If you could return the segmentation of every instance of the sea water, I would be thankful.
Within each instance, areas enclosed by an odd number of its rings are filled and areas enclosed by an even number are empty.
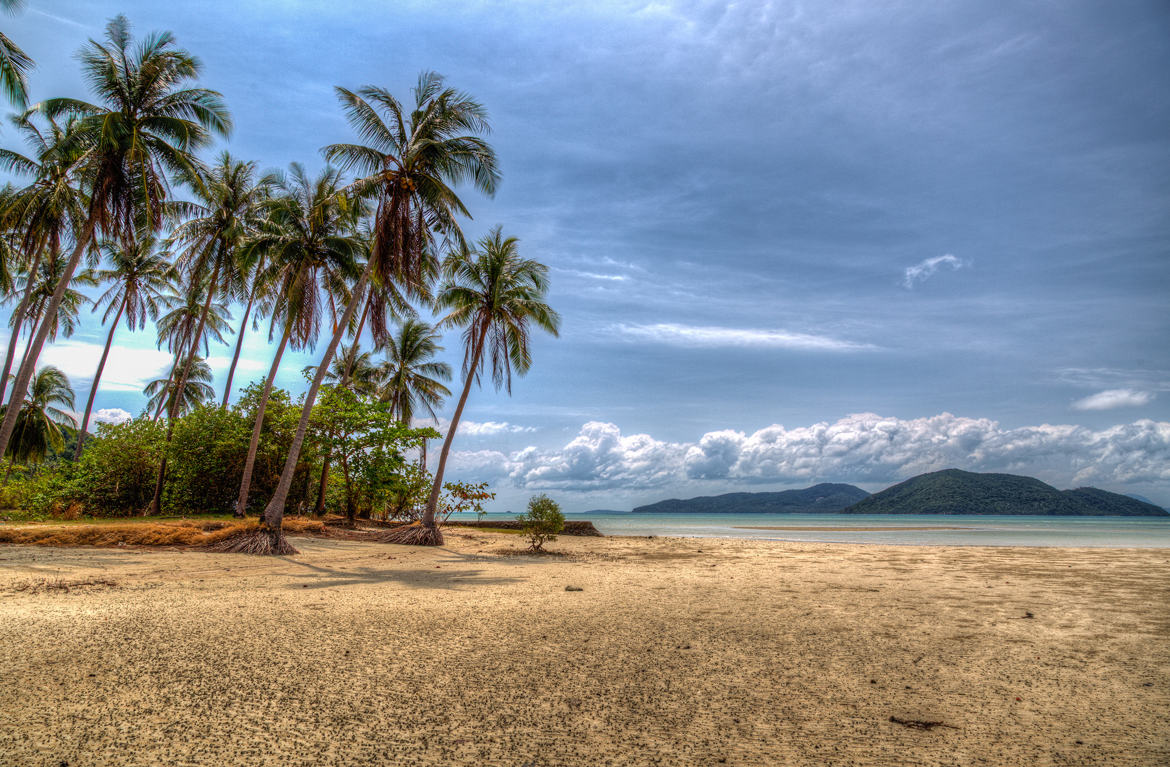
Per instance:
[[[930,545],[1104,547],[1109,548],[1170,548],[1170,517],[1084,517],[957,515],[758,514],[584,513],[566,515],[566,519],[589,519],[604,535],[647,536],[717,537],[790,541]],[[515,519],[515,514],[491,513],[484,516],[485,520]],[[474,519],[474,515],[460,515],[459,519]]]

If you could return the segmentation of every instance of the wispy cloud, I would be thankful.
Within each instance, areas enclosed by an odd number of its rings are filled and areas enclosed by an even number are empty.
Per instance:
[[[1147,405],[1156,398],[1152,392],[1129,389],[1109,389],[1083,398],[1072,403],[1072,409],[1082,411],[1106,410],[1125,407],[1134,407]]]
[[[693,347],[751,347],[781,349],[835,351],[860,351],[875,349],[873,345],[849,341],[829,336],[759,328],[734,328],[707,326],[694,326],[675,323],[633,324],[622,323],[615,326],[615,330],[629,339],[654,343]]]
[[[951,254],[929,258],[905,269],[902,284],[906,289],[912,289],[917,284],[924,282],[934,275],[943,266],[949,267],[953,270],[969,267],[970,263]]]
[[[128,420],[132,417],[131,413],[121,408],[102,408],[93,413],[91,417],[93,421],[101,423],[110,423],[115,424],[122,423]]]
[[[172,361],[172,356],[167,352],[156,349],[146,349],[121,346],[114,344],[111,349],[101,382],[102,391],[115,391],[140,392],[147,382],[165,375]],[[88,382],[93,379],[104,345],[76,340],[63,340],[45,348],[40,357],[39,364],[56,366],[66,374],[76,387],[82,381]]]

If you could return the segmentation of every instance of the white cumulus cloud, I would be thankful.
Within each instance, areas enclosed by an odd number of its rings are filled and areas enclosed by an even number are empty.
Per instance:
[[[140,392],[148,382],[166,375],[173,360],[168,352],[150,348],[132,348],[115,344],[111,348],[100,384],[102,391],[119,391]],[[64,372],[75,386],[80,382],[92,380],[103,350],[102,344],[67,339],[45,346],[37,364],[56,366]]]
[[[122,423],[131,419],[132,415],[126,410],[119,408],[104,408],[96,410],[92,415],[91,418],[94,422],[117,424]]]
[[[688,347],[725,347],[729,346],[831,351],[856,351],[874,349],[873,345],[853,342],[828,336],[769,329],[698,326],[670,323],[642,324],[623,324],[616,325],[614,329],[628,339]]]
[[[1083,411],[1106,410],[1125,407],[1143,406],[1153,401],[1155,395],[1150,392],[1131,389],[1109,389],[1087,396],[1072,403],[1072,409]]]
[[[767,426],[752,433],[729,430],[711,431],[692,442],[670,442],[645,434],[623,434],[616,424],[587,422],[572,440],[555,450],[532,447],[507,455],[493,450],[456,453],[454,463],[472,475],[482,470],[484,479],[508,477],[515,486],[578,491],[648,488],[709,480],[746,483],[811,483],[823,481],[890,483],[924,472],[953,467],[976,471],[998,471],[1033,475],[1062,486],[1094,483],[1170,483],[1170,423],[1143,420],[1099,430],[1073,425],[1041,425],[1007,428],[990,419],[957,416],[947,413],[912,420],[862,413],[802,427]]]
[[[902,284],[906,289],[912,289],[916,283],[924,282],[936,273],[940,267],[946,266],[956,270],[969,266],[970,263],[951,254],[928,258],[912,266],[905,268]]]

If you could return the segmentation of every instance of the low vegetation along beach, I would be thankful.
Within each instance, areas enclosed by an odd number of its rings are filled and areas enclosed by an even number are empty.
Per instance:
[[[0,646],[11,649],[0,660],[0,765],[290,764],[317,765],[811,764],[1165,764],[1170,758],[1170,554],[1165,550],[895,547],[701,539],[561,536],[543,557],[525,554],[525,541],[513,534],[447,527],[442,549],[298,535],[294,519],[287,529],[300,554],[293,558],[244,557],[177,548],[0,546]]]

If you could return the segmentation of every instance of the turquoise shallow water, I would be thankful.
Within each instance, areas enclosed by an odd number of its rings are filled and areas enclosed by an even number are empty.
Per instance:
[[[1170,517],[1093,517],[909,515],[777,514],[625,514],[568,514],[567,519],[590,519],[603,534],[613,535],[710,537],[881,544],[1007,546],[1049,546],[1127,548],[1170,548]],[[515,519],[513,514],[494,513],[486,515],[485,519]],[[776,530],[744,529],[751,527],[818,528]]]

